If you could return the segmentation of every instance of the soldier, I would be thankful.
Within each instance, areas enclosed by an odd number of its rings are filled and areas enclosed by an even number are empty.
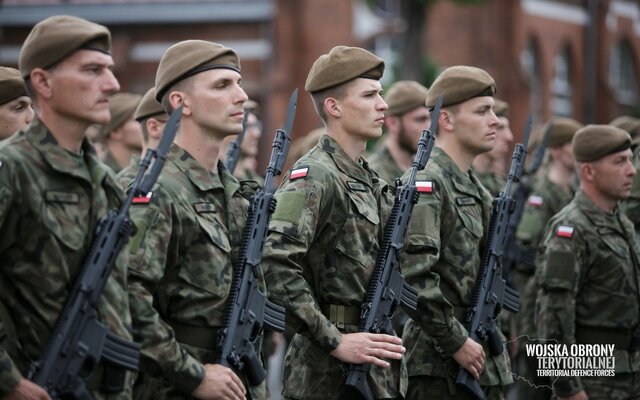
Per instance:
[[[28,125],[33,118],[34,114],[31,99],[27,96],[25,85],[19,71],[13,68],[5,67],[0,67],[0,140],[8,137],[17,131]]]
[[[134,120],[140,124],[142,135],[142,148],[140,156],[132,156],[128,166],[121,170],[117,175],[118,180],[125,189],[132,183],[138,173],[140,157],[143,157],[148,149],[155,149],[159,143],[168,117],[163,107],[155,98],[155,88],[151,88],[145,94],[140,101],[133,115]]]
[[[142,343],[142,372],[164,380],[153,387],[156,393],[166,392],[168,398],[218,398],[241,399],[248,393],[254,399],[267,397],[264,383],[247,391],[243,382],[234,371],[217,363],[217,331],[223,324],[222,320],[233,274],[233,265],[241,243],[249,202],[245,197],[253,192],[240,185],[219,160],[219,148],[224,137],[241,132],[244,114],[242,105],[248,98],[241,86],[240,63],[235,51],[220,44],[198,40],[187,40],[171,46],[161,58],[156,77],[156,98],[169,114],[182,105],[182,114],[179,131],[168,153],[166,163],[155,188],[132,209],[132,217],[139,229],[132,241],[132,261],[130,271],[130,295],[137,300],[132,305],[139,308],[139,318],[133,320],[136,338]],[[148,392],[144,397],[149,398],[154,395]]]
[[[385,99],[389,107],[385,115],[385,125],[387,129],[388,136],[381,147],[369,158],[369,166],[383,179],[389,184],[394,186],[396,180],[410,167],[415,155],[422,130],[428,129],[430,122],[430,113],[425,105],[428,89],[416,81],[398,81],[388,89]]]
[[[499,123],[496,129],[496,141],[494,147],[491,151],[480,154],[473,161],[473,168],[476,173],[478,178],[493,197],[497,197],[504,188],[506,181],[506,176],[509,166],[507,163],[510,159],[509,154],[514,137],[511,131],[508,117],[509,111],[508,103],[495,98],[495,103],[494,112],[499,119]]]
[[[85,136],[86,127],[94,123],[106,124],[109,120],[109,96],[119,90],[119,84],[112,72],[113,62],[110,52],[111,38],[107,28],[76,17],[56,16],[40,22],[32,30],[23,45],[20,55],[20,72],[26,83],[37,112],[31,124],[0,144],[0,256],[3,260],[0,270],[0,302],[6,306],[8,318],[1,317],[4,323],[10,322],[15,328],[18,342],[0,343],[0,398],[48,398],[44,391],[25,378],[32,361],[39,358],[88,253],[99,220],[109,209],[118,208],[124,195],[111,171],[96,158]],[[124,250],[119,256],[103,293],[98,310],[99,318],[113,333],[130,340],[131,322],[128,298],[126,291],[128,252]],[[131,397],[132,376],[101,361],[87,384],[96,399],[127,399]]]
[[[244,138],[240,146],[240,156],[233,175],[240,181],[249,180],[257,182],[261,187],[264,183],[264,178],[257,172],[258,162],[257,158],[259,150],[259,142],[262,135],[262,124],[257,115],[257,103],[250,100],[245,105],[245,109],[248,113],[247,118],[245,134]]]
[[[533,186],[516,233],[516,237],[524,250],[530,254],[529,259],[534,259],[538,247],[544,235],[544,227],[551,218],[570,202],[574,195],[575,169],[575,162],[572,151],[572,139],[577,130],[583,125],[570,118],[554,117],[539,131],[537,136],[540,140],[551,124],[552,131],[548,146],[548,163],[538,176]],[[514,319],[514,333],[521,338],[517,342],[518,350],[517,359],[518,373],[541,387],[535,388],[522,380],[517,383],[518,398],[548,399],[552,393],[543,386],[550,386],[547,379],[536,375],[536,359],[525,355],[525,344],[530,342],[526,337],[535,338],[534,311],[537,289],[534,278],[535,264],[527,265],[522,261],[516,265],[514,281],[520,293],[521,309]]]
[[[117,173],[128,165],[131,159],[139,155],[142,148],[143,137],[140,124],[134,118],[134,113],[142,97],[136,94],[122,92],[114,95],[110,100],[110,109],[112,118],[109,123],[101,127],[100,136],[99,140],[103,142],[104,151],[101,160]]]
[[[407,399],[444,398],[465,399],[470,398],[454,383],[459,367],[463,367],[478,379],[489,399],[502,397],[501,385],[511,384],[510,364],[506,351],[497,357],[485,356],[488,347],[469,338],[465,325],[488,231],[492,198],[471,169],[472,161],[477,155],[492,150],[499,121],[493,111],[496,86],[492,77],[482,69],[466,66],[454,66],[446,69],[435,80],[429,91],[427,106],[434,107],[437,98],[442,95],[444,100],[436,135],[436,143],[427,167],[416,178],[423,187],[410,224],[402,266],[408,283],[418,290],[418,311],[405,325],[403,338],[407,351],[409,379]]]
[[[354,47],[337,46],[314,61],[304,87],[311,95],[316,110],[326,128],[317,145],[299,160],[285,176],[276,196],[278,203],[270,224],[263,260],[270,296],[275,302],[285,306],[289,326],[295,332],[285,357],[283,394],[288,399],[337,399],[344,390],[344,363],[371,364],[368,379],[375,398],[402,398],[406,389],[406,371],[401,360],[404,351],[399,338],[387,334],[358,333],[360,310],[374,267],[380,239],[393,201],[389,186],[377,177],[362,157],[368,140],[380,136],[387,106],[382,97],[380,80],[384,69],[384,61],[366,50]]]
[[[632,141],[632,150],[634,154],[633,158],[636,171],[638,171],[640,167],[640,158],[638,145],[640,141],[640,119],[629,116],[620,116],[610,122],[610,125],[617,127],[626,131],[631,135]],[[634,178],[633,186],[629,197],[622,202],[622,206],[624,211],[635,227],[636,231],[640,231],[640,174],[637,174]]]
[[[558,399],[640,399],[640,290],[638,278],[640,271],[640,249],[636,243],[633,226],[618,206],[619,202],[629,196],[635,170],[632,163],[631,138],[626,131],[606,125],[588,125],[577,132],[573,139],[573,152],[580,178],[580,188],[573,200],[549,221],[540,250],[536,273],[538,288],[536,325],[538,336],[560,344],[607,344],[615,346],[615,376],[561,376],[554,379],[553,390]]]

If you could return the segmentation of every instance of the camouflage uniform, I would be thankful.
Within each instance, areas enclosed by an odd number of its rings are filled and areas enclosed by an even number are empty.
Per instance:
[[[629,198],[622,202],[623,209],[627,216],[635,226],[636,231],[640,232],[640,155],[638,154],[639,148],[636,146],[634,150],[634,160],[633,162],[637,172],[633,179],[632,189]]]
[[[139,155],[134,155],[131,159],[129,163],[125,168],[118,172],[116,176],[118,181],[123,189],[127,189],[132,183],[135,179],[140,167],[140,161],[141,159]]]
[[[123,194],[112,173],[97,160],[89,143],[85,140],[80,155],[72,154],[61,147],[36,116],[28,127],[0,144],[0,256],[3,260],[0,270],[0,301],[6,306],[17,334],[18,343],[0,343],[0,397],[13,390],[22,375],[26,374],[32,361],[38,359],[55,323],[89,250],[98,221],[110,209],[119,207]],[[101,321],[114,333],[131,341],[131,322],[128,298],[126,293],[128,252],[124,250],[119,255],[103,293],[98,312]],[[125,390],[117,395],[105,395],[97,391],[100,383],[93,380],[89,385],[95,398],[130,398],[133,373],[127,373]],[[105,369],[99,364],[96,381],[100,381]]]
[[[615,379],[593,379],[585,377],[559,377],[554,383],[554,393],[559,396],[566,396],[585,389],[590,398],[624,399],[637,398],[640,393],[640,350],[638,343],[632,344],[632,336],[637,336],[640,322],[640,266],[639,262],[640,250],[635,240],[633,227],[627,217],[617,209],[612,213],[607,213],[598,208],[583,192],[579,191],[572,202],[550,220],[541,246],[536,269],[536,279],[538,287],[536,326],[539,337],[553,339],[565,344],[582,343],[615,344]],[[616,381],[620,386],[612,388]],[[606,393],[606,397],[595,397]]]
[[[416,181],[432,181],[433,189],[432,193],[421,193],[419,201],[415,207],[408,232],[402,266],[407,282],[419,291],[418,300],[417,321],[409,320],[404,328],[403,342],[407,350],[407,364],[410,380],[408,398],[439,398],[445,393],[454,398],[467,398],[462,390],[455,385],[455,378],[459,368],[452,356],[465,342],[468,336],[465,324],[467,314],[472,303],[472,294],[480,265],[488,230],[491,208],[491,196],[483,187],[473,172],[464,173],[442,149],[435,147],[426,169],[418,173]],[[490,357],[487,345],[483,344],[487,357],[479,382],[489,393],[499,397],[502,391],[486,387],[512,383],[509,360],[506,351],[495,357]],[[421,381],[434,381],[428,392],[419,392],[424,388]]]
[[[119,165],[109,150],[105,147],[104,153],[103,157],[102,162],[108,166],[113,172],[117,174],[122,168]]]
[[[506,184],[506,177],[501,176],[494,172],[488,172],[488,173],[476,174],[478,179],[482,184],[489,192],[493,197],[497,197],[504,188]]]
[[[257,183],[259,187],[263,187],[264,185],[264,177],[260,176],[257,172],[253,171],[254,170],[246,169],[243,177],[238,177],[237,179],[242,182],[247,181],[252,181]]]
[[[249,204],[244,190],[219,161],[217,174],[210,173],[178,145],[172,144],[167,155],[167,161],[147,204],[133,205],[131,214],[138,230],[131,243],[130,292],[138,317],[134,318],[135,337],[142,343],[142,372],[155,377],[163,377],[165,381],[154,384],[155,394],[145,393],[147,398],[161,394],[169,398],[186,398],[202,381],[204,374],[203,364],[218,362],[216,347],[217,328],[221,327],[233,273],[232,262],[236,259],[241,241]],[[249,389],[253,399],[266,398],[266,390],[263,384]]]
[[[395,187],[396,179],[400,178],[404,172],[397,164],[391,155],[387,147],[383,145],[370,156],[369,161],[369,165],[371,169],[377,173],[379,177],[392,186]]]
[[[286,397],[300,399],[336,399],[342,392],[345,378],[346,366],[329,354],[339,345],[342,333],[358,332],[360,310],[374,266],[384,226],[389,215],[393,201],[389,186],[377,178],[362,158],[354,163],[333,138],[323,134],[317,146],[300,159],[285,177],[276,195],[278,205],[271,221],[263,258],[263,264],[271,298],[287,309],[287,323],[297,332],[290,343],[285,359],[283,392]],[[371,366],[369,370],[369,381],[375,398],[398,398],[404,395],[406,388],[406,370],[403,360],[390,360],[391,366],[387,369]],[[307,176],[291,179],[291,171],[308,168]]]

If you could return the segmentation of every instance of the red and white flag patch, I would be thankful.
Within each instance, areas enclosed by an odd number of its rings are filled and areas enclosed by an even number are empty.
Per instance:
[[[531,206],[535,207],[539,207],[543,205],[544,201],[544,200],[541,196],[535,195],[531,195],[528,199],[528,204]]]
[[[309,168],[307,167],[302,167],[304,168],[293,169],[291,173],[289,179],[292,180],[307,177]]]
[[[153,193],[154,192],[150,191],[144,196],[137,196],[132,199],[132,204],[149,204],[151,200]]]
[[[561,237],[568,238],[572,238],[574,232],[574,228],[575,227],[562,225],[558,227],[556,234],[556,236]]]
[[[416,181],[415,183],[417,191],[421,193],[432,193],[434,189],[434,186],[433,181]]]

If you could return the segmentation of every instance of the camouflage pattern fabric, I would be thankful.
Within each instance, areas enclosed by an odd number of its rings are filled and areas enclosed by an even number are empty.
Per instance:
[[[381,178],[391,186],[395,187],[396,179],[400,178],[404,172],[397,164],[390,154],[386,145],[382,145],[368,158],[369,166]]]
[[[217,174],[210,173],[178,145],[172,144],[163,170],[150,196],[150,202],[132,206],[131,215],[138,229],[131,243],[130,294],[135,311],[134,324],[135,338],[142,343],[142,372],[153,377],[164,378],[164,383],[155,386],[154,390],[168,398],[185,398],[199,385],[203,377],[203,364],[217,362],[215,348],[204,348],[180,342],[176,337],[174,326],[209,328],[220,328],[231,284],[233,271],[232,263],[237,257],[249,204],[245,190],[219,161]],[[252,399],[259,399],[267,397],[264,384],[250,388]],[[145,397],[150,398],[156,394],[146,393]]]
[[[501,176],[494,172],[490,172],[486,173],[476,173],[478,179],[487,190],[488,190],[492,197],[497,197],[504,188],[506,184],[506,177]]]
[[[629,198],[622,202],[623,209],[627,216],[635,226],[636,231],[640,232],[640,156],[638,153],[638,149],[636,146],[634,153],[634,165],[638,173],[634,176],[631,191]]]
[[[264,177],[263,177],[256,172],[249,169],[248,168],[245,172],[244,176],[240,177],[238,177],[238,180],[242,182],[247,181],[251,181],[256,182],[259,187],[263,187],[264,185]]]
[[[451,381],[444,378],[422,375],[409,378],[409,389],[406,399],[430,399],[471,400],[477,399],[459,388]],[[499,386],[490,386],[484,388],[485,400],[500,400],[504,399],[502,388]]]
[[[552,339],[565,344],[581,343],[576,337],[579,328],[586,331],[627,333],[631,334],[638,329],[640,321],[639,283],[640,269],[638,262],[640,251],[635,240],[633,226],[626,216],[617,209],[612,213],[607,213],[598,208],[585,194],[579,191],[569,205],[551,219],[547,227],[536,269],[536,280],[538,287],[536,324],[538,337]],[[640,350],[630,351],[616,347],[614,354],[616,375],[640,371]],[[554,393],[558,396],[566,396],[588,388],[583,382],[591,379],[587,377],[560,377],[554,383]]]
[[[109,149],[105,146],[104,154],[102,162],[108,166],[115,174],[119,173],[122,168],[119,165],[111,153]]]
[[[421,376],[433,376],[449,379],[453,386],[459,366],[451,357],[464,343],[469,336],[465,326],[468,310],[472,303],[472,294],[481,262],[488,230],[491,207],[491,196],[480,183],[472,171],[463,172],[441,148],[435,146],[426,169],[418,173],[416,181],[432,182],[433,191],[421,193],[413,212],[405,244],[402,266],[407,282],[418,290],[418,309],[416,315],[417,320],[410,319],[404,327],[403,341],[407,351],[407,365],[410,378]],[[487,345],[483,344],[487,356],[480,380],[482,387],[511,384],[510,364],[506,351],[495,357],[490,357]]]
[[[336,399],[342,394],[347,367],[329,354],[339,345],[342,333],[358,332],[358,324],[347,324],[339,328],[320,310],[324,303],[359,308],[363,302],[374,267],[383,229],[391,210],[393,198],[388,185],[377,178],[362,158],[354,163],[333,138],[323,134],[318,144],[297,162],[287,174],[276,194],[277,207],[271,221],[263,258],[263,264],[270,296],[274,302],[284,305],[287,311],[287,323],[296,333],[289,346],[285,359],[283,393],[287,398],[304,399]],[[375,398],[393,398],[403,396],[406,389],[406,371],[403,360],[390,360],[391,367],[384,369],[371,366],[368,379]],[[298,178],[291,178],[292,171],[298,171]]]
[[[38,359],[87,255],[98,221],[110,209],[119,207],[124,195],[113,175],[95,156],[88,140],[82,144],[82,154],[72,154],[61,147],[36,116],[28,127],[0,144],[0,256],[3,260],[0,270],[0,299],[9,311],[19,342],[18,350],[12,352],[0,343],[0,397],[12,391],[21,376],[27,373],[32,360]],[[100,319],[114,333],[131,341],[131,322],[128,298],[126,293],[128,254],[127,247],[119,256],[103,293],[98,312]],[[131,398],[131,388],[129,384],[121,394],[107,398]],[[93,395],[97,398],[108,397],[94,390]],[[133,380],[133,374],[128,373],[128,381]]]
[[[131,159],[128,165],[123,169],[117,173],[116,177],[122,188],[125,190],[133,183],[139,170],[141,157],[138,155],[134,155]]]

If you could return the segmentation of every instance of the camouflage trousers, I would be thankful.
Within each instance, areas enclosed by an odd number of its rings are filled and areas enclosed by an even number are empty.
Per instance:
[[[596,377],[582,378],[582,384],[590,400],[640,400],[640,372],[632,373],[618,373],[613,377]],[[553,398],[558,399],[555,395]]]
[[[447,399],[456,400],[474,400],[476,397],[469,395],[462,389],[456,386],[454,381],[444,378],[424,375],[426,376],[414,376],[409,378],[409,385],[406,400],[427,400],[431,399],[443,400]],[[504,400],[503,388],[500,386],[491,386],[489,387],[483,387],[486,400]]]

